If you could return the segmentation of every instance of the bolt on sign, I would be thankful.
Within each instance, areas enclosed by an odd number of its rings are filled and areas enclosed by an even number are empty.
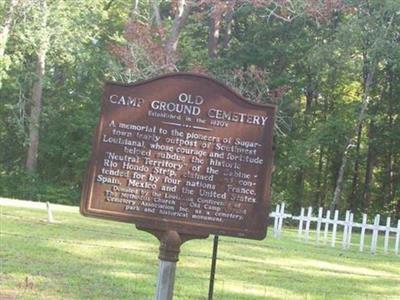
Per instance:
[[[262,240],[266,235],[272,161],[272,138],[276,106],[251,103],[226,86],[206,76],[186,73],[175,73],[130,85],[105,83],[101,114],[93,145],[92,154],[82,194],[81,211],[84,215],[132,223],[142,229],[159,232],[172,231],[182,235],[204,237],[210,234],[225,235]]]

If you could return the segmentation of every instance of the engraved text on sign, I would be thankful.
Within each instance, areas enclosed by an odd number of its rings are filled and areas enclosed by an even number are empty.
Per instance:
[[[275,110],[273,106],[255,105],[245,100],[234,92],[208,77],[190,74],[177,73],[129,86],[108,83],[104,90],[102,111],[87,177],[82,195],[81,211],[85,214],[134,223],[144,227],[164,230],[168,229],[189,234],[221,234],[260,239],[265,236],[272,156],[272,134]]]

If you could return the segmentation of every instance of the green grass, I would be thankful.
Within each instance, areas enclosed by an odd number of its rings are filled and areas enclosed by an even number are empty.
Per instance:
[[[0,251],[1,266],[0,279],[0,299],[153,299],[158,268],[158,241],[148,233],[139,231],[132,225],[82,217],[77,213],[59,211],[53,212],[57,224],[46,224],[47,213],[43,210],[38,210],[0,206],[1,210]],[[375,255],[359,252],[356,244],[349,250],[344,252],[339,241],[336,248],[297,241],[295,230],[285,230],[281,239],[268,238],[263,241],[255,241],[221,237],[219,247],[214,299],[357,299],[400,299],[400,257],[393,254],[383,256],[382,251]],[[174,299],[207,299],[212,238],[204,240],[192,240],[183,245],[177,269]],[[357,243],[358,236],[354,235],[353,240]]]

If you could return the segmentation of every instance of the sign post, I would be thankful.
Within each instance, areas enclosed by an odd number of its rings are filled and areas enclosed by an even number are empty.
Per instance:
[[[224,85],[206,76],[187,73],[174,73],[130,85],[107,83],[104,88],[101,114],[93,144],[92,155],[82,193],[81,211],[83,215],[133,223],[140,229],[155,235],[160,240],[160,270],[156,299],[172,299],[175,269],[181,244],[190,239],[205,238],[211,234],[256,239],[263,239],[266,235],[272,163],[272,137],[275,115],[275,106],[251,103]]]
[[[173,293],[175,277],[176,265],[179,256],[181,240],[179,234],[175,231],[168,231],[161,234],[159,256],[159,270],[157,283],[156,288],[156,293],[155,300],[171,300],[173,297]]]
[[[155,300],[171,300],[173,296],[174,282],[175,280],[176,262],[172,262],[161,260],[160,259],[158,278],[156,289],[156,293]]]
[[[217,256],[218,246],[219,236],[217,235],[215,235],[213,241],[213,246],[212,259],[210,276],[209,291],[208,296],[208,300],[213,300],[214,286],[215,276],[216,270]]]

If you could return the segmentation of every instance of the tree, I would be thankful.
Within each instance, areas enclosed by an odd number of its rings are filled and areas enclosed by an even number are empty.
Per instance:
[[[175,68],[176,56],[175,58],[178,43],[180,34],[186,22],[190,12],[192,4],[188,1],[184,0],[179,0],[177,5],[176,12],[174,19],[173,24],[168,35],[168,37],[165,42],[166,61],[169,71],[173,71]]]
[[[276,170],[273,181],[273,201],[285,201],[291,210],[306,205],[331,206],[336,188],[340,186],[337,208],[351,209],[356,213],[367,211],[400,216],[400,118],[400,102],[396,99],[400,92],[400,42],[399,2],[394,0],[383,1],[255,0],[150,1],[75,0],[73,5],[64,1],[47,1],[47,20],[45,28],[40,7],[44,0],[18,2],[12,18],[5,55],[7,67],[0,91],[0,193],[4,196],[77,203],[81,184],[91,145],[91,138],[98,116],[102,82],[106,79],[121,81],[135,81],[173,70],[204,72],[220,79],[253,101],[279,103],[274,145]],[[32,96],[38,92],[39,78],[42,73],[39,127],[40,138],[37,150],[37,167],[35,173],[26,174],[26,162],[33,108]],[[11,0],[1,7],[1,27],[6,19]],[[44,36],[48,40],[45,59],[38,60]],[[369,101],[362,102],[368,85]],[[361,118],[362,107],[367,102],[367,106]]]
[[[337,178],[335,190],[331,205],[331,211],[333,211],[337,205],[341,196],[344,174],[348,159],[349,151],[354,145],[354,135],[356,135],[364,120],[370,99],[370,93],[377,67],[380,60],[378,54],[381,46],[383,42],[381,41],[386,39],[388,32],[391,28],[394,18],[394,14],[391,14],[389,18],[383,18],[384,22],[383,24],[379,24],[379,22],[375,22],[374,25],[378,25],[378,28],[373,28],[375,41],[374,39],[370,45],[363,45],[367,52],[364,56],[364,61],[363,65],[364,69],[364,75],[365,81],[363,94],[361,102],[361,107],[357,119],[356,125],[346,143],[342,158],[342,160],[339,171],[339,174]],[[387,12],[384,8],[378,16],[381,17]],[[368,175],[366,181],[367,186],[370,179],[370,175]],[[371,14],[367,14],[366,17],[369,18]]]
[[[41,19],[38,32],[38,47],[36,51],[36,57],[35,80],[32,89],[32,93],[29,128],[29,144],[26,162],[26,168],[28,172],[32,173],[36,172],[38,151],[39,139],[40,117],[42,108],[43,81],[45,74],[45,68],[46,56],[49,46],[48,15],[47,3],[46,0],[41,0],[38,2],[39,10],[39,18]]]

